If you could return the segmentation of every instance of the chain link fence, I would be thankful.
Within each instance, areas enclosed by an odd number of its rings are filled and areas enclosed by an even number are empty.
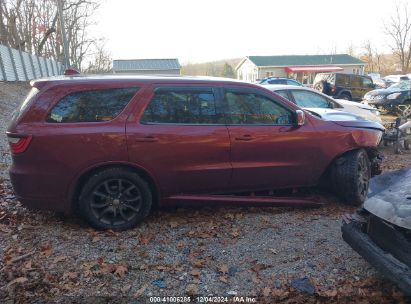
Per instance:
[[[26,81],[38,78],[60,75],[63,74],[64,70],[62,63],[43,57],[34,55],[15,49],[0,45],[0,81]]]

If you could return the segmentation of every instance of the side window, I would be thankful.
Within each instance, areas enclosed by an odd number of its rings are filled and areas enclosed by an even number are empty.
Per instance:
[[[299,86],[301,85],[297,82],[293,80],[287,80],[287,85],[290,85]]]
[[[182,124],[216,124],[225,123],[222,114],[218,114],[214,95],[212,89],[190,89],[178,88],[174,89],[164,88],[156,89],[156,92],[145,111],[141,119],[141,123],[159,123]]]
[[[358,76],[352,76],[351,81],[351,86],[354,87],[360,87],[364,86],[362,84],[362,77]]]
[[[286,80],[282,79],[271,79],[273,80],[269,80],[268,83],[271,84],[282,84],[286,85],[287,84]]]
[[[299,107],[308,108],[332,108],[331,104],[328,99],[316,93],[310,91],[298,90],[294,90],[293,89],[292,94],[296,103]]]
[[[336,74],[336,78],[335,82],[337,86],[342,86],[346,87],[350,85],[350,79],[348,75],[340,74]]]
[[[290,98],[286,90],[277,90],[279,91],[275,91],[273,92],[283,97],[288,100],[290,100]]]
[[[288,125],[293,123],[293,114],[288,110],[274,101],[264,96],[258,94],[233,91],[226,91],[224,97],[227,105],[226,114],[229,124],[246,124],[269,125]]]
[[[46,120],[47,122],[56,123],[89,122],[99,122],[113,120],[125,107],[138,90],[139,89],[134,87],[132,88],[125,88],[107,89],[83,91],[72,93],[64,97],[53,107]]]
[[[372,80],[366,77],[362,77],[363,87],[373,88],[371,87],[373,87],[373,83]]]

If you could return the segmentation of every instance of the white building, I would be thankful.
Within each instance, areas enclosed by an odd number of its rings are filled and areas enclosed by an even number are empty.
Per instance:
[[[364,71],[365,62],[347,54],[335,54],[331,55],[296,55],[274,56],[247,56],[236,66],[237,78],[244,81],[253,82],[266,77],[285,77],[295,79],[305,84],[312,84],[316,74],[322,72],[335,72],[359,74],[362,75]]]

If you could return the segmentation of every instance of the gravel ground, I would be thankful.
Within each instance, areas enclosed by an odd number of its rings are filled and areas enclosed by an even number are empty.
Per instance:
[[[11,161],[4,133],[11,113],[30,88],[27,84],[0,83],[0,303],[41,303],[48,302],[127,303],[137,298],[143,303],[149,302],[149,296],[205,296],[241,296],[256,297],[258,303],[271,303],[281,301],[289,303],[351,302],[395,303],[407,301],[393,285],[383,279],[357,254],[342,240],[340,229],[342,214],[354,212],[355,208],[340,205],[331,194],[316,195],[326,206],[316,209],[265,208],[235,208],[231,207],[160,210],[152,213],[142,225],[132,230],[120,233],[94,231],[75,216],[63,217],[53,213],[28,211],[15,200],[6,172]],[[386,147],[385,169],[390,170],[411,166],[411,154],[393,155],[391,147]]]

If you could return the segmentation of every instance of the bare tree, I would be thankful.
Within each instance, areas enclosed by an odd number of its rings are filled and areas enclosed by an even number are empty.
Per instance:
[[[403,73],[406,73],[409,69],[411,61],[411,11],[406,1],[403,2],[397,2],[395,9],[395,13],[391,15],[386,23],[384,23],[385,32],[391,41],[390,46],[393,52],[397,57]]]
[[[93,55],[92,53],[93,59],[93,60],[89,62],[88,66],[85,70],[86,73],[97,74],[104,73],[108,73],[112,71],[112,67],[111,64],[112,62],[111,55],[105,50],[104,41],[100,41],[96,46],[96,51]]]
[[[0,43],[15,48],[35,54],[62,61],[63,57],[63,52],[60,25],[58,18],[56,0],[0,0]],[[91,18],[93,14],[99,6],[101,0],[65,0],[63,8],[63,19],[66,30],[69,50],[70,61],[72,65],[78,68],[82,68],[86,58],[96,52],[95,48],[99,38],[90,35]]]

